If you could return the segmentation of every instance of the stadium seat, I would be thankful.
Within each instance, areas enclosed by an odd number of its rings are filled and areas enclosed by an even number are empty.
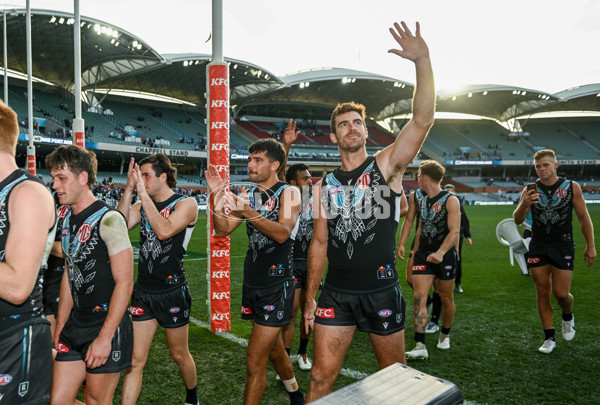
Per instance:
[[[527,261],[525,255],[529,249],[529,241],[522,238],[512,217],[499,222],[496,228],[496,235],[500,243],[509,247],[509,253],[511,266],[514,266],[514,260],[515,258],[520,267],[523,274],[528,276],[529,272],[527,266]]]

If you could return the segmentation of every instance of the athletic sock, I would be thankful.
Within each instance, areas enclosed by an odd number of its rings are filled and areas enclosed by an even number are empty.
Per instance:
[[[433,299],[431,295],[428,295],[427,297],[427,301],[426,305],[428,306],[432,304],[433,303]]]
[[[302,392],[300,388],[298,386],[298,389],[292,392],[288,392],[290,399],[290,404],[293,405],[303,405],[304,403],[304,397]]]
[[[432,311],[431,322],[436,323],[434,324],[439,324],[440,314],[441,316],[442,302],[440,296],[438,293],[434,293],[433,296],[433,306]]]
[[[562,313],[562,319],[567,322],[572,320],[573,318],[573,314],[572,312],[568,314]]]
[[[450,328],[446,328],[442,326],[441,333],[445,335],[449,335],[450,331]]]
[[[297,354],[306,354],[306,351],[309,339],[300,338],[300,343]]]
[[[289,356],[291,352],[291,347],[289,348],[285,348],[286,351],[288,355]]]
[[[549,328],[551,329],[544,329],[545,339],[546,340],[550,339],[555,340],[554,335],[555,337],[555,332],[554,328]]]
[[[420,342],[424,344],[425,344],[425,333],[423,333],[415,332],[415,334],[414,338],[415,342]]]
[[[198,403],[197,390],[197,385],[195,388],[189,389],[186,388],[186,403],[192,404],[196,404]]]

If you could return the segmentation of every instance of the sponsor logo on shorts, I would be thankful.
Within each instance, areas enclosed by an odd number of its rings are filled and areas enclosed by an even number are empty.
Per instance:
[[[317,307],[316,314],[315,312],[316,317],[325,318],[335,318],[334,308],[325,308]]]
[[[565,256],[564,255],[564,259],[569,261],[572,260],[573,257],[569,255]]]
[[[531,257],[527,259],[527,263],[530,264],[535,264],[540,262],[540,258],[531,258]]]
[[[425,271],[426,269],[426,265],[413,265],[412,270],[415,271]]]
[[[78,241],[81,243],[85,243],[86,242],[90,239],[91,233],[91,227],[88,223],[84,223],[79,230],[77,234]]]
[[[67,353],[69,352],[69,348],[63,344],[59,342],[57,347],[56,350],[61,353]]]
[[[278,311],[277,316],[278,320],[282,320],[284,315],[284,311]]]
[[[252,314],[252,310],[249,307],[243,306],[242,305],[241,310],[242,315],[248,315]]]
[[[446,265],[444,268],[447,270],[452,270],[453,266],[452,268],[452,265]]]
[[[170,207],[165,207],[160,211],[161,217],[162,215],[165,219],[166,218],[170,215],[171,211]]]
[[[171,314],[175,314],[179,312],[180,310],[180,308],[178,307],[171,307],[169,310],[169,311]]]
[[[17,315],[12,315],[11,314],[10,319],[18,319],[22,316],[19,314],[15,314]]]
[[[382,323],[382,324],[385,330],[386,328],[386,331],[389,324],[389,322],[386,322]]]
[[[275,306],[271,305],[267,305],[263,307],[263,309],[270,312],[274,310],[275,308]]]
[[[7,374],[0,374],[0,386],[3,386],[8,384],[12,381],[13,377],[11,375]]]
[[[133,316],[138,316],[144,314],[144,309],[140,307],[130,307],[130,311]]]
[[[392,315],[392,310],[388,309],[383,309],[379,311],[378,314],[381,317],[386,318]]]

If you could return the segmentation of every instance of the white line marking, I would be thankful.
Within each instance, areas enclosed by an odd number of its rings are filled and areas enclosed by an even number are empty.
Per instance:
[[[247,348],[248,342],[246,339],[238,337],[231,333],[227,332],[217,332],[215,334],[238,344]],[[350,378],[359,379],[367,377],[369,374],[358,371],[342,368],[340,373],[345,376]],[[190,316],[190,321],[199,326],[210,330],[210,325],[194,318]]]

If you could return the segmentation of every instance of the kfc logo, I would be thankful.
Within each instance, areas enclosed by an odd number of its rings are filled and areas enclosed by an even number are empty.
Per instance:
[[[226,144],[215,143],[211,145],[211,150],[216,151],[229,151],[229,146],[230,145]]]
[[[138,316],[144,314],[144,309],[139,307],[130,307],[130,311],[133,316]]]
[[[219,172],[228,172],[229,170],[229,165],[213,165],[217,170]]]
[[[77,238],[80,243],[84,243],[88,241],[91,235],[91,228],[89,224],[85,223],[84,223],[79,230],[77,234]]]
[[[212,78],[211,83],[210,85],[213,86],[228,85],[228,79],[224,78]]]
[[[230,272],[228,271],[213,271],[212,274],[212,278],[229,278],[230,276]]]
[[[224,320],[228,320],[230,319],[228,313],[214,313],[211,319],[214,320],[220,321]]]
[[[212,295],[212,299],[229,299],[230,297],[230,293],[228,292],[213,292]]]
[[[209,129],[229,129],[229,123],[227,122],[211,122],[211,128]]]
[[[58,344],[56,348],[56,349],[58,352],[65,353],[69,352],[69,348],[64,345],[65,344],[59,343]]]
[[[252,314],[252,310],[249,307],[243,306],[242,305],[241,310],[242,315],[248,315]]]
[[[230,254],[229,250],[214,250],[212,256],[213,257],[228,257]]]
[[[211,103],[211,108],[227,107],[227,108],[229,107],[229,103],[228,100],[212,100]],[[220,78],[219,80],[221,80]]]
[[[540,259],[538,258],[528,258],[527,261],[528,264],[535,264],[540,262]]]
[[[426,265],[413,265],[412,270],[415,271],[425,271],[426,269]]]
[[[334,308],[324,308],[318,307],[315,314],[316,317],[325,318],[335,318]]]

